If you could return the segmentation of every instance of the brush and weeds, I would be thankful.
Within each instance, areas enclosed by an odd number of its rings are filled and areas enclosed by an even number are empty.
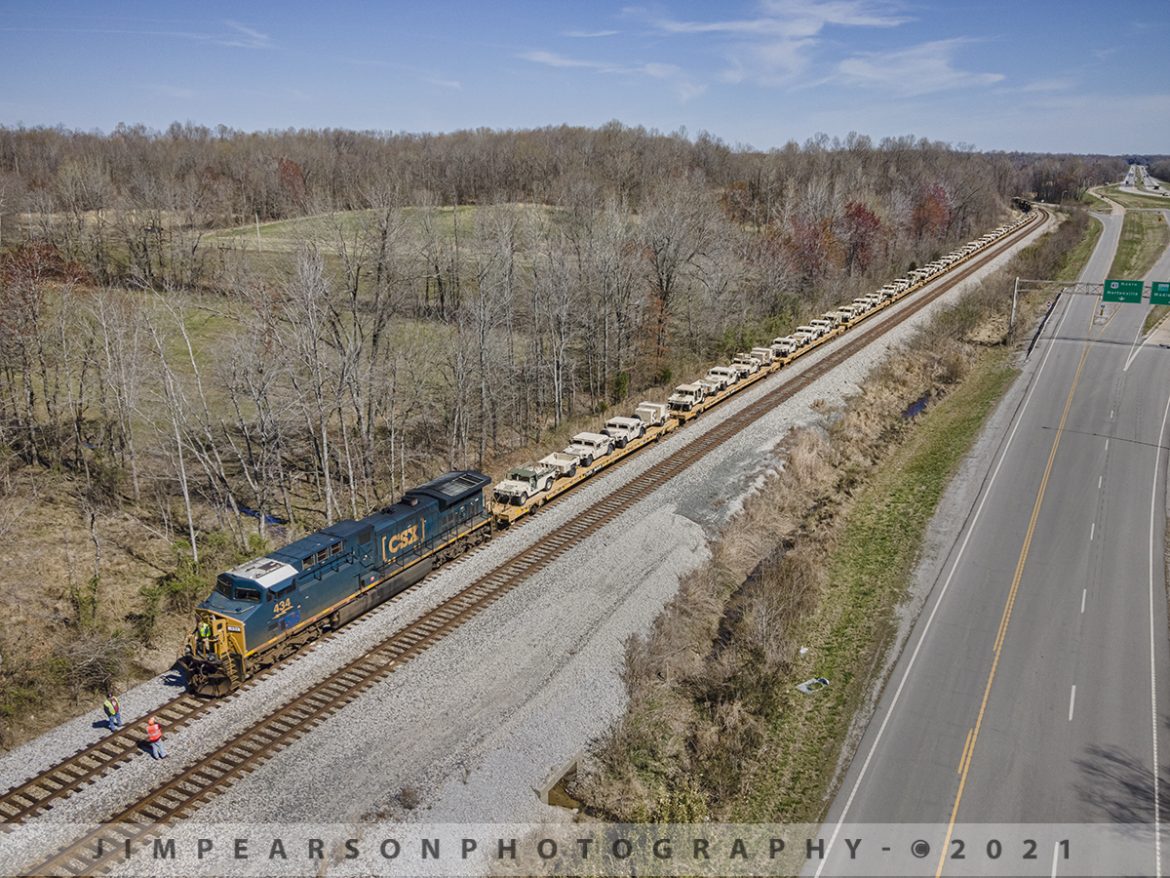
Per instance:
[[[1162,305],[1157,305],[1150,308],[1143,325],[1142,334],[1143,336],[1148,334],[1162,322],[1170,313],[1170,306]]]
[[[1089,209],[1093,210],[1109,212],[1111,209],[1111,205],[1097,196],[1092,191],[1086,190],[1079,198],[1080,203]]]
[[[780,472],[749,500],[713,547],[711,560],[687,576],[648,634],[628,642],[623,678],[630,703],[624,715],[595,746],[571,791],[589,816],[620,821],[809,821],[821,817],[852,721],[876,687],[898,624],[898,610],[919,557],[927,526],[951,478],[1014,377],[1014,347],[1002,333],[999,344],[987,344],[985,324],[1004,325],[1014,275],[1049,279],[1077,271],[1092,249],[1083,244],[1098,232],[1082,210],[937,317],[869,376],[861,392],[813,426],[791,433],[782,452]],[[829,677],[831,686],[812,695],[799,694],[794,684],[813,676]],[[1023,301],[1021,323],[1034,321],[1045,302]],[[925,414],[909,415],[913,403],[925,404]]]

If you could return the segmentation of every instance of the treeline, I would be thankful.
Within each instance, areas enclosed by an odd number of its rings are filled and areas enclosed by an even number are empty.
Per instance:
[[[1128,168],[1126,160],[1118,156],[1082,155],[1011,154],[1009,157],[1019,173],[1020,191],[1030,193],[1038,200],[1051,203],[1059,203],[1079,200],[1089,187],[1122,180]]]
[[[599,203],[609,197],[635,208],[659,179],[698,173],[714,187],[743,184],[764,220],[783,211],[797,187],[827,173],[842,173],[837,185],[879,191],[895,182],[885,175],[927,169],[948,175],[948,164],[988,170],[987,182],[1000,193],[1039,192],[1059,181],[1069,190],[1113,179],[1124,173],[1124,161],[1118,157],[980,153],[910,136],[873,141],[855,133],[842,140],[821,135],[800,146],[793,142],[769,152],[731,147],[705,132],[692,140],[681,133],[666,135],[613,122],[597,129],[564,126],[522,131],[474,130],[439,135],[328,130],[292,130],[258,133],[175,123],[164,132],[121,124],[107,135],[56,128],[0,128],[0,182],[5,200],[0,212],[74,213],[116,208],[172,211],[184,222],[209,227],[376,206],[381,191],[389,188],[405,193],[428,191],[444,203],[468,204],[489,201],[534,201],[559,204]]]
[[[1162,158],[1155,160],[1151,160],[1148,166],[1148,171],[1150,175],[1159,180],[1166,181],[1170,181],[1170,158]]]
[[[84,474],[87,494],[103,502],[142,502],[147,485],[159,518],[173,524],[169,503],[184,501],[177,529],[197,543],[201,508],[245,543],[255,510],[308,524],[363,512],[441,467],[482,466],[569,420],[668,382],[716,355],[785,330],[808,311],[851,297],[1003,221],[1009,197],[1040,175],[1109,175],[1110,160],[989,155],[922,139],[820,138],[766,153],[731,148],[708,136],[664,135],[614,124],[601,127],[421,135],[317,131],[253,133],[175,125],[163,133],[121,126],[108,136],[54,129],[0,129],[0,192],[5,253],[0,280],[0,442],[21,461]],[[258,262],[246,236],[208,235],[219,226],[310,215],[287,253]]]

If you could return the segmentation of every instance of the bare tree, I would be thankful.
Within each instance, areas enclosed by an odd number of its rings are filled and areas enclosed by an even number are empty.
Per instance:
[[[713,242],[719,220],[714,210],[709,193],[696,181],[689,179],[682,181],[672,181],[657,188],[643,210],[642,230],[654,311],[655,358],[661,360],[667,348],[670,316],[674,300],[689,281],[688,273],[694,270]]]

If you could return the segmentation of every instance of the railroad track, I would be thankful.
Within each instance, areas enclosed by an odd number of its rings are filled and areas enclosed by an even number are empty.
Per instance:
[[[38,814],[51,810],[55,805],[95,782],[109,772],[120,768],[137,754],[145,756],[141,727],[148,716],[157,716],[168,731],[176,731],[190,724],[212,709],[229,702],[290,663],[303,658],[338,634],[338,630],[330,630],[292,655],[253,675],[228,696],[210,699],[184,693],[145,713],[127,721],[121,729],[85,746],[66,758],[0,794],[0,832],[8,833]],[[386,605],[399,602],[422,585],[424,580],[398,593],[386,601]],[[464,563],[482,547],[477,546],[445,564],[449,567]]]
[[[135,733],[131,723],[4,793],[0,798],[0,828],[8,831],[32,816],[50,809],[54,803],[91,784],[110,770],[115,770],[130,759],[140,749],[141,735]],[[173,698],[153,711],[171,729],[187,725],[209,708],[210,704],[186,693]]]
[[[1035,220],[1009,236],[991,252],[958,270],[935,289],[915,296],[893,314],[828,349],[825,356],[794,377],[721,420],[663,460],[628,481],[562,526],[400,629],[368,651],[259,720],[202,759],[48,859],[25,871],[33,875],[75,875],[101,873],[116,865],[127,842],[132,846],[156,836],[160,829],[186,817],[362,695],[373,686],[465,624],[608,523],[780,403],[795,395],[895,326],[907,320],[1035,229]],[[1039,222],[1048,213],[1037,210]]]

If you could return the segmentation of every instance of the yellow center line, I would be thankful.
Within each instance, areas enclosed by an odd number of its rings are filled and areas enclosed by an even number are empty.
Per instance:
[[[966,764],[967,758],[969,751],[973,729],[969,728],[967,734],[960,761],[956,769],[956,774],[961,774]]]
[[[935,877],[940,878],[943,872],[961,801],[964,791],[976,743],[979,735],[997,670],[1006,634],[1046,490],[1062,435],[1071,409],[1071,405],[1089,351],[1089,341],[1086,337],[1081,356],[1065,404],[1035,501],[993,648],[993,661],[987,680],[975,726],[965,750],[965,763],[961,771],[959,785],[953,806]]]

